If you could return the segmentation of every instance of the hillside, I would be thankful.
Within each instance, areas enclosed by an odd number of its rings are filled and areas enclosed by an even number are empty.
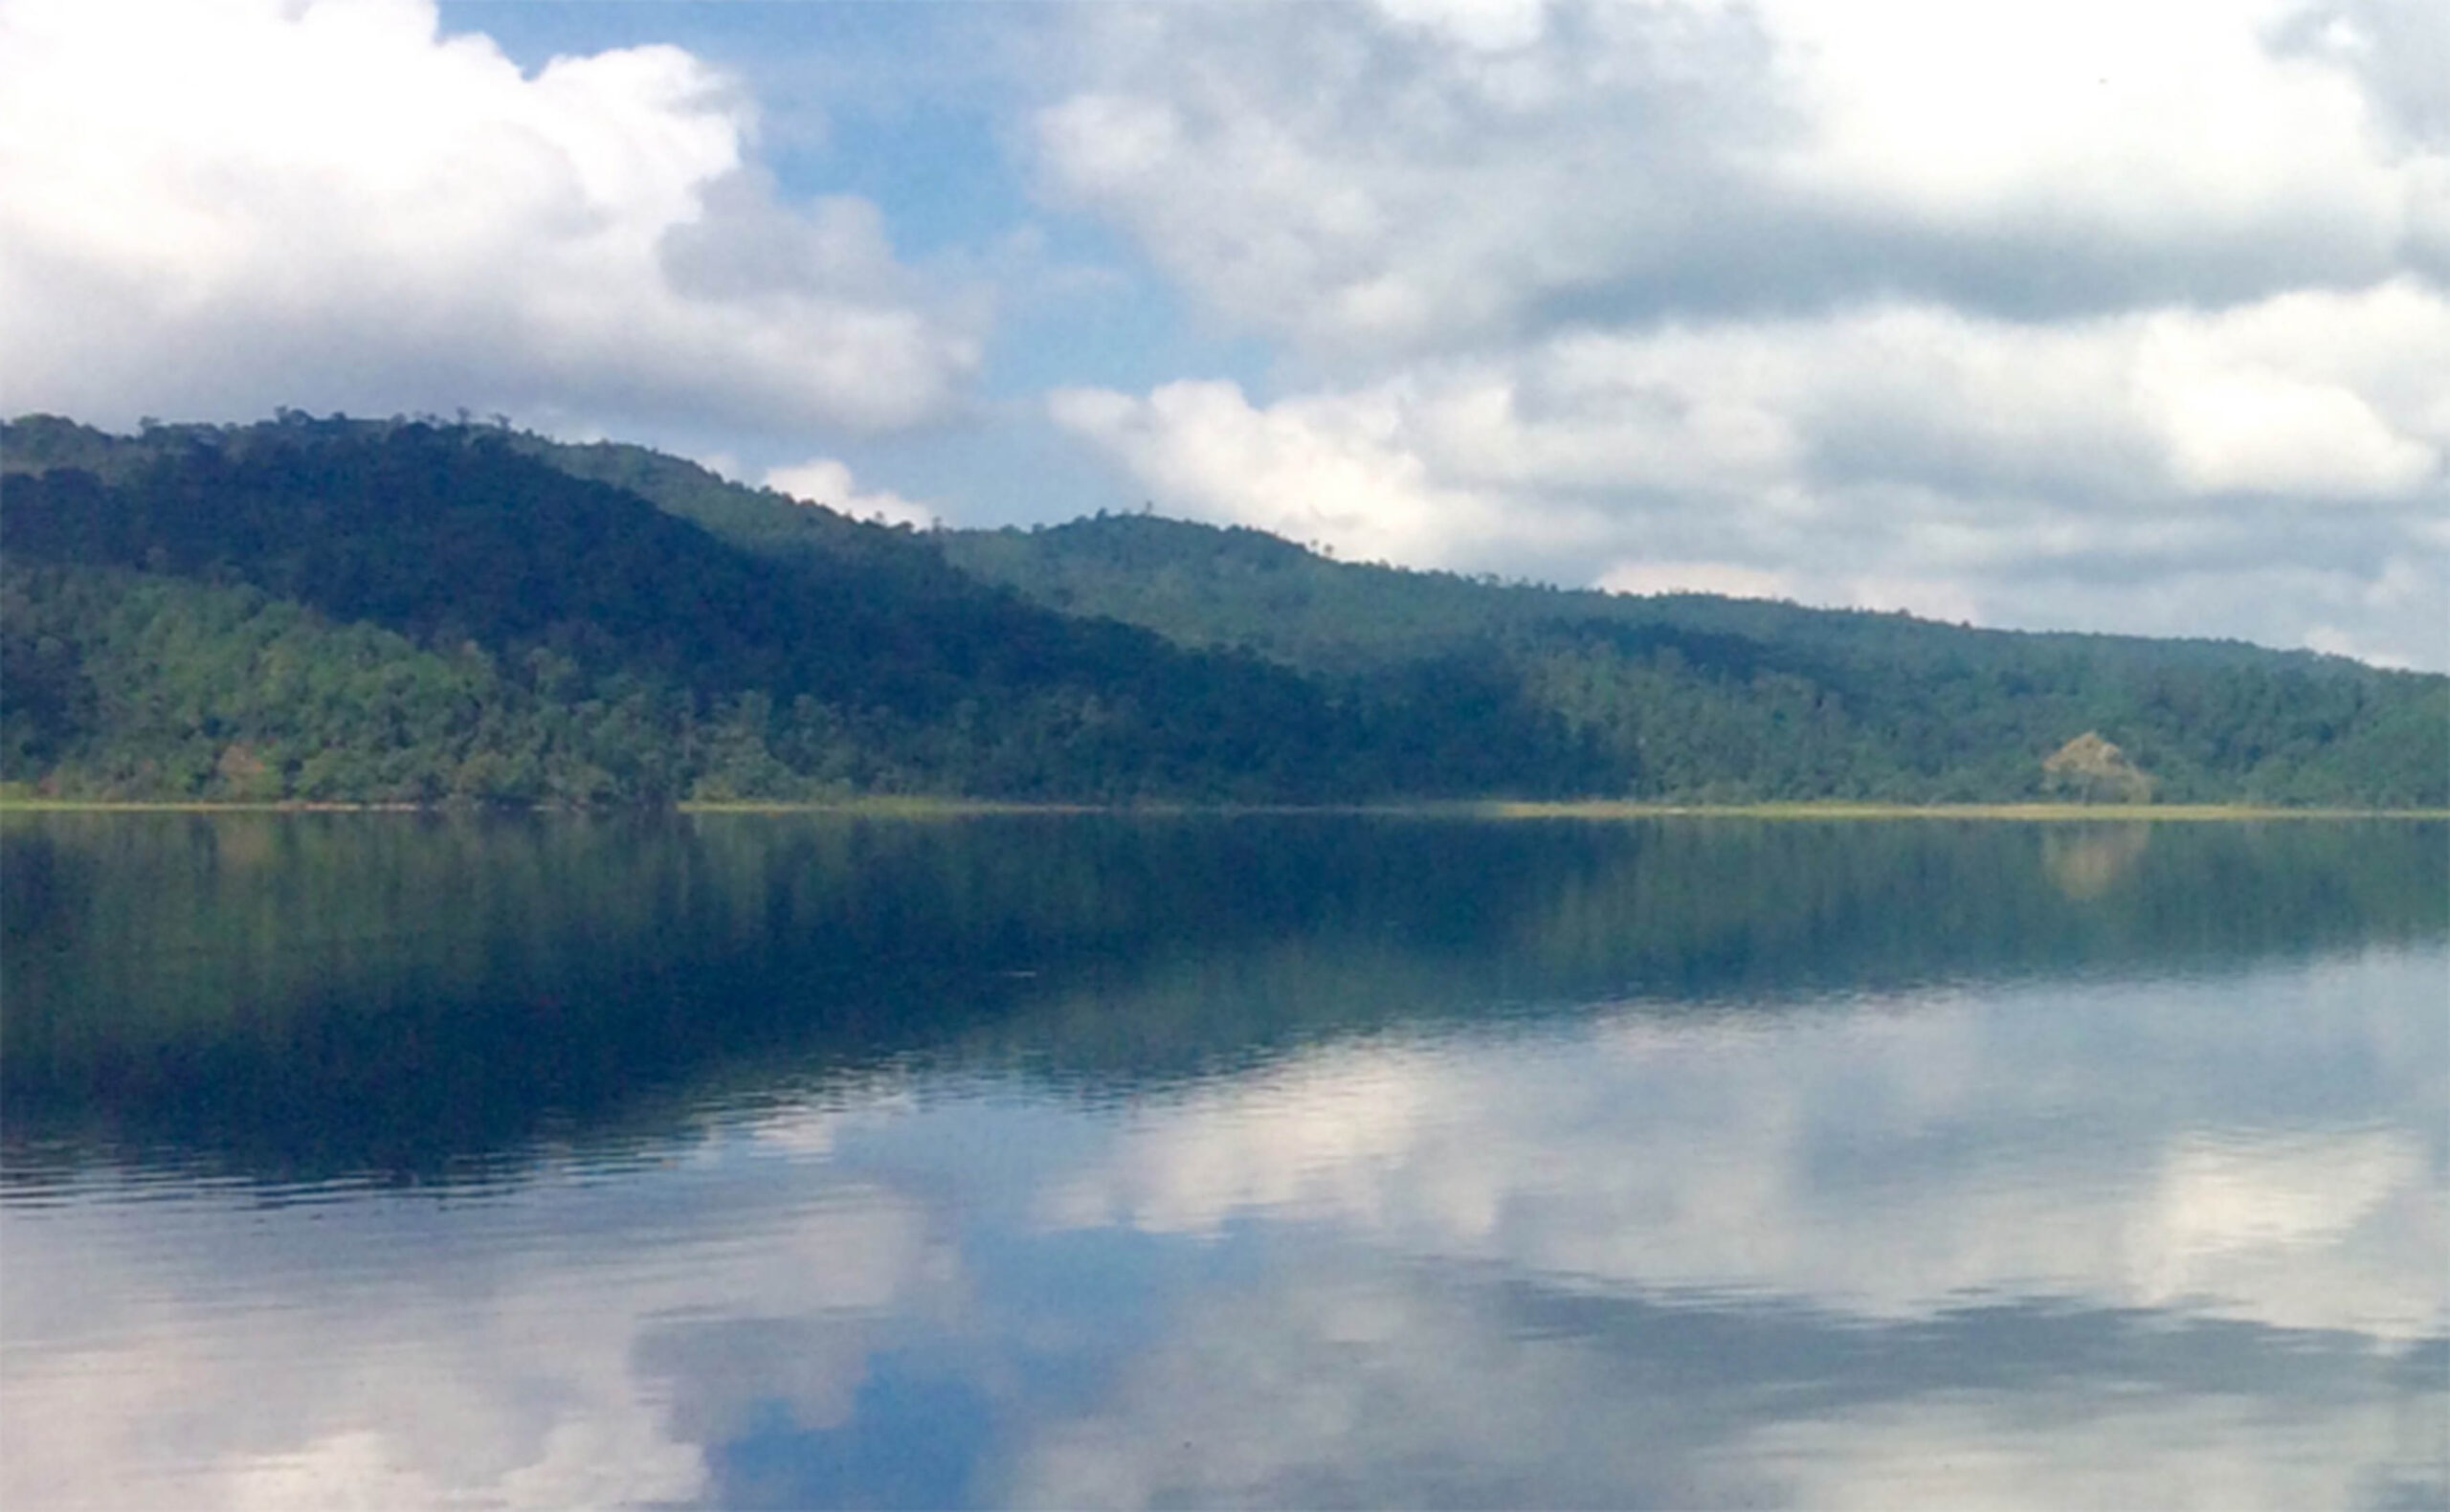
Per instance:
[[[836,796],[866,791],[948,792],[1028,798],[1204,798],[1301,801],[1477,789],[1569,790],[1556,744],[1534,718],[1483,728],[1436,710],[1360,706],[1259,657],[1177,649],[1148,632],[1036,608],[949,567],[928,542],[728,484],[671,458],[639,483],[675,498],[670,508],[584,472],[626,474],[631,449],[556,448],[479,428],[294,419],[250,429],[167,428],[128,440],[49,420],[12,424],[0,438],[10,467],[0,525],[0,778],[68,795],[577,803]]]
[[[0,428],[0,780],[63,795],[584,804],[919,792],[1029,798],[1322,802],[1467,795],[1970,800],[2086,794],[2398,806],[2450,803],[2450,680],[2224,643],[2016,634],[1705,596],[1629,598],[1331,563],[1272,537],[1146,517],[1104,518],[1039,531],[915,533],[855,521],[631,445],[568,445],[488,427],[284,416],[255,427],[157,427],[128,438],[44,416]]]
[[[1338,686],[1462,679],[1508,692],[1593,744],[1620,790],[1655,797],[1854,796],[1919,801],[2053,795],[2046,759],[2087,733],[2116,744],[2162,799],[2436,806],[2450,798],[2450,679],[2232,642],[1971,630],[1904,616],[1694,594],[1635,596],[1338,563],[1264,533],[1142,516],[1108,516],[1044,529],[942,534],[950,561],[1051,608],[1147,627],[1188,648],[1237,648]]]

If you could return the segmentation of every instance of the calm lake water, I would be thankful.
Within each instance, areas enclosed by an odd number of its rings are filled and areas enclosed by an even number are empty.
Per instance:
[[[1478,823],[1354,817],[483,820],[387,815],[13,815],[0,822],[0,1506],[1399,1505],[2439,1507],[2450,1502],[2450,830],[2437,824]]]

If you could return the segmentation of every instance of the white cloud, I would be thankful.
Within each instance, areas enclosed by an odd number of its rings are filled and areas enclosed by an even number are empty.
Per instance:
[[[1487,52],[1500,52],[1522,48],[1538,41],[1545,30],[1547,0],[1376,0],[1377,9],[1392,19],[1437,33],[1472,49]]]
[[[1251,406],[1236,384],[1180,381],[1161,387],[1142,401],[1105,390],[1057,390],[1049,401],[1054,419],[1117,456],[1171,508],[1259,527],[1356,557],[1434,565],[1500,530],[1499,501],[1487,494],[1434,482],[1429,464],[1405,442],[1413,396],[1390,389],[1290,400],[1263,411]]]
[[[2113,0],[1971,8],[1913,0],[1390,1],[1373,7],[1296,7],[1261,29],[1200,8],[1075,8],[1073,66],[1033,121],[1047,192],[1121,227],[1208,309],[1295,352],[1266,392],[1205,382],[1058,394],[1053,411],[1174,508],[1410,563],[1671,588],[1707,585],[2015,625],[2229,635],[2450,667],[2450,133],[2432,59],[2450,56],[2444,11],[2345,0],[2184,0],[2142,12]]]
[[[2405,278],[2355,293],[2290,293],[2216,313],[2158,309],[2044,325],[1919,304],[1560,335],[1503,351],[1410,363],[1372,382],[1257,403],[1230,383],[1174,383],[1140,398],[1097,389],[1056,394],[1052,414],[1125,468],[1168,508],[1422,567],[1489,566],[1626,589],[1711,588],[2010,624],[2238,635],[2291,646],[2342,635],[2392,660],[2450,665],[2450,566],[2440,537],[2450,477],[2450,299]]]
[[[1452,347],[1609,314],[1818,307],[1895,295],[2022,314],[2238,300],[2301,286],[2360,287],[2413,268],[2450,269],[2450,143],[2350,39],[2285,46],[2315,11],[2256,0],[1954,7],[1923,0],[1773,0],[1770,3],[1389,0],[1379,7],[1299,7],[1259,29],[1199,8],[1092,8],[1076,14],[1077,73],[1035,121],[1049,189],[1130,230],[1158,262],[1219,310],[1328,355]]]
[[[767,470],[764,484],[805,502],[818,504],[858,519],[924,529],[937,522],[937,511],[887,490],[862,492],[857,488],[849,465],[834,458],[820,457]]]
[[[366,411],[501,409],[548,422],[615,425],[677,419],[772,431],[817,425],[890,428],[941,411],[979,360],[976,311],[930,291],[896,262],[873,205],[850,197],[782,206],[750,156],[752,110],[726,78],[685,52],[660,45],[562,57],[525,76],[481,35],[441,35],[431,0],[215,0],[212,4],[11,0],[0,11],[0,408],[50,409],[117,424],[147,410],[175,416],[251,417],[284,402]]]

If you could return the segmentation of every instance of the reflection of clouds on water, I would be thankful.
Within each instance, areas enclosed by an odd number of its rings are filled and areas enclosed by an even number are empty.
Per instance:
[[[161,1331],[96,1346],[47,1348],[39,1363],[12,1362],[4,1396],[11,1431],[0,1497],[9,1506],[88,1507],[427,1506],[464,1501],[539,1506],[694,1497],[704,1480],[699,1446],[669,1437],[655,1404],[642,1399],[626,1363],[629,1320],[614,1316],[568,1319],[534,1297],[509,1295],[481,1309],[453,1309],[428,1300],[377,1296],[288,1303],[251,1322],[241,1341],[166,1316]]]
[[[1127,1363],[1102,1411],[1052,1428],[1030,1445],[1015,1471],[1015,1504],[1091,1507],[1174,1504],[1637,1504],[1659,1500],[1642,1472],[1646,1453],[1674,1438],[1654,1419],[1607,1411],[1613,1395],[1592,1349],[1518,1334],[1480,1298],[1398,1276],[1361,1278],[1319,1273],[1327,1256],[1255,1289],[1201,1297],[1150,1351]]]
[[[844,1134],[916,1111],[919,1103],[910,1086],[899,1077],[875,1077],[827,1088],[822,1095],[800,1101],[763,1100],[744,1109],[711,1109],[698,1122],[701,1153],[716,1158],[732,1144],[743,1141],[761,1151],[795,1158],[822,1158],[832,1154]]]
[[[2216,1052],[2184,1053],[2194,1036],[2307,1080],[2308,1116],[2320,1115],[2326,1074],[2362,1078],[2329,1093],[2359,1109],[2405,1109],[2415,1129],[2442,1124],[2441,1046],[2407,1054],[2401,1023],[2356,1011],[2397,967],[2346,962],[2239,983],[2158,988],[2142,1025],[2131,990],[2060,987],[1998,993],[1980,1009],[1942,996],[1904,1013],[1856,1010],[1797,1018],[1783,1034],[1636,1017],[1600,1033],[1487,1054],[1341,1046],[1256,1080],[1214,1084],[1153,1113],[1126,1131],[1106,1162],[1072,1176],[1040,1210],[1053,1225],[1117,1222],[1163,1233],[1210,1234],[1236,1216],[1336,1221],[1419,1255],[1498,1261],[1580,1285],[1750,1289],[1877,1317],[1913,1317],[1981,1296],[2045,1295],[2113,1307],[2183,1303],[2203,1314],[2407,1338],[2439,1331],[2450,1318],[2439,1260],[2450,1249],[2441,1156],[2405,1128],[2203,1136],[2221,1117]],[[2100,1057],[2125,1038],[2133,1055],[2110,1076]]]
[[[2433,1296],[2407,1284],[2423,1274],[2414,1268],[2395,1278],[2392,1269],[2430,1254],[2450,1262],[2450,1222],[2439,1183],[2416,1140],[2406,1134],[2372,1131],[2352,1134],[2180,1141],[2165,1155],[2153,1199],[2139,1215],[2133,1249],[2161,1262],[2146,1269],[2146,1283],[2156,1299],[2209,1298],[2213,1306],[2261,1297],[2265,1314],[2400,1334],[2441,1328],[2446,1301],[2438,1269]]]
[[[1780,1013],[1645,1005],[1495,1033],[1347,1040],[1122,1106],[897,1077],[809,1101],[746,1102],[613,1165],[559,1164],[513,1186],[262,1205],[242,1185],[155,1203],[101,1181],[9,1211],[0,1506],[596,1505],[635,1502],[1794,1504],[2439,1504],[2444,1498],[2449,1027],[2429,1012],[2443,962],[2422,952],[2344,959],[2204,983],[2072,983],[1805,1004]]]
[[[2356,1339],[2216,1321],[2174,1326],[2149,1315],[2011,1306],[1943,1314],[1920,1325],[1877,1327],[1811,1309],[1554,1293],[1474,1271],[1341,1271],[1335,1252],[1304,1252],[1259,1287],[1200,1297],[1153,1349],[1127,1362],[1101,1408],[1035,1435],[1014,1471],[1012,1501],[1043,1506],[1219,1505],[2116,1506],[2289,1507],[2438,1503],[2445,1487],[2439,1386],[2411,1355],[2378,1355]]]
[[[2419,1393],[2413,1404],[2374,1390],[2359,1401],[2307,1400],[2279,1412],[2268,1400],[2203,1395],[2181,1401],[2123,1399],[2107,1412],[2101,1401],[2066,1391],[2003,1400],[1922,1400],[1828,1420],[1778,1424],[1749,1437],[1742,1448],[1763,1471],[1784,1481],[1792,1504],[1847,1512],[1927,1506],[1976,1512],[2041,1507],[2201,1507],[2288,1512],[2310,1507],[2439,1507],[2450,1493],[2440,1434],[2427,1431],[2420,1414],[2440,1415],[2441,1395]]]
[[[2371,1132],[2362,1134],[2245,1139],[2217,1143],[2196,1136],[2178,1141],[2163,1159],[2158,1208],[2165,1220],[2163,1248],[2178,1258],[2262,1247],[2293,1247],[2334,1239],[2396,1192],[2422,1187],[2421,1154],[2407,1137]]]
[[[378,1430],[351,1430],[331,1434],[301,1449],[243,1459],[228,1468],[226,1506],[269,1512],[330,1512],[339,1508],[383,1509],[441,1506],[467,1501],[473,1492],[494,1506],[544,1509],[696,1501],[707,1480],[698,1448],[663,1438],[650,1411],[625,1402],[610,1413],[567,1416],[546,1433],[538,1456],[508,1469],[488,1485],[482,1478],[487,1465],[438,1460],[422,1465],[403,1456],[401,1444]]]
[[[1281,1217],[1387,1218],[1386,1201],[1421,1195],[1391,1178],[1413,1172],[1459,1099],[1479,1091],[1438,1056],[1397,1048],[1342,1047],[1217,1085],[1182,1103],[1163,1106],[1132,1129],[1109,1162],[1050,1190],[1039,1207],[1056,1226],[1075,1227],[1120,1221],[1167,1233],[1212,1233],[1230,1215],[1262,1212]]]
[[[185,1252],[129,1255],[111,1245],[106,1218],[85,1233],[75,1211],[44,1223],[12,1216],[7,1232],[11,1356],[0,1390],[11,1434],[0,1473],[0,1506],[573,1506],[696,1500],[713,1487],[703,1456],[726,1411],[745,1415],[780,1391],[812,1423],[846,1416],[882,1315],[941,1312],[959,1267],[917,1208],[886,1191],[837,1189],[814,1209],[781,1209],[682,1190],[673,1212],[567,1189],[467,1206],[454,1224],[427,1198],[381,1199],[251,1212],[241,1204],[199,1204],[178,1215],[199,1242]],[[21,1297],[53,1301],[30,1318]]]

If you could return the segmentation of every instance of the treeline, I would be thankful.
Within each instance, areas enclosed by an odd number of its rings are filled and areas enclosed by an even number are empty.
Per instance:
[[[590,804],[940,792],[1031,798],[1307,801],[1503,789],[1578,791],[1584,775],[1554,724],[1332,696],[1311,679],[1250,655],[1179,650],[1147,630],[1046,611],[954,570],[928,543],[675,468],[732,513],[730,540],[621,487],[576,474],[621,452],[552,449],[477,428],[297,420],[237,431],[169,427],[124,443],[58,422],[20,422],[0,438],[10,464],[0,523],[0,777],[70,796]]]
[[[1733,800],[1822,797],[1908,801],[2007,800],[2059,795],[2041,763],[2088,731],[2115,742],[2161,800],[2437,807],[2450,801],[2450,679],[2232,642],[1971,630],[1904,616],[1693,594],[1631,596],[1333,562],[1267,534],[1142,516],[1104,517],[1049,528],[941,535],[952,562],[1052,608],[1149,627],[1184,647],[1239,649],[1339,687],[1465,685],[1499,691],[1590,745],[1612,791],[1639,797]]]
[[[1698,597],[1625,598],[1334,564],[1270,537],[1132,516],[1032,532],[919,533],[854,521],[633,446],[566,446],[493,426],[284,416],[265,426],[153,428],[128,438],[41,416],[0,429],[0,780],[61,796],[593,805],[915,792],[1043,799],[1316,802],[1473,795],[1981,800],[2046,795],[2044,757],[2088,730],[2117,743],[2163,798],[2410,806],[2450,803],[2450,680],[2234,645],[1972,632],[1904,619]]]

